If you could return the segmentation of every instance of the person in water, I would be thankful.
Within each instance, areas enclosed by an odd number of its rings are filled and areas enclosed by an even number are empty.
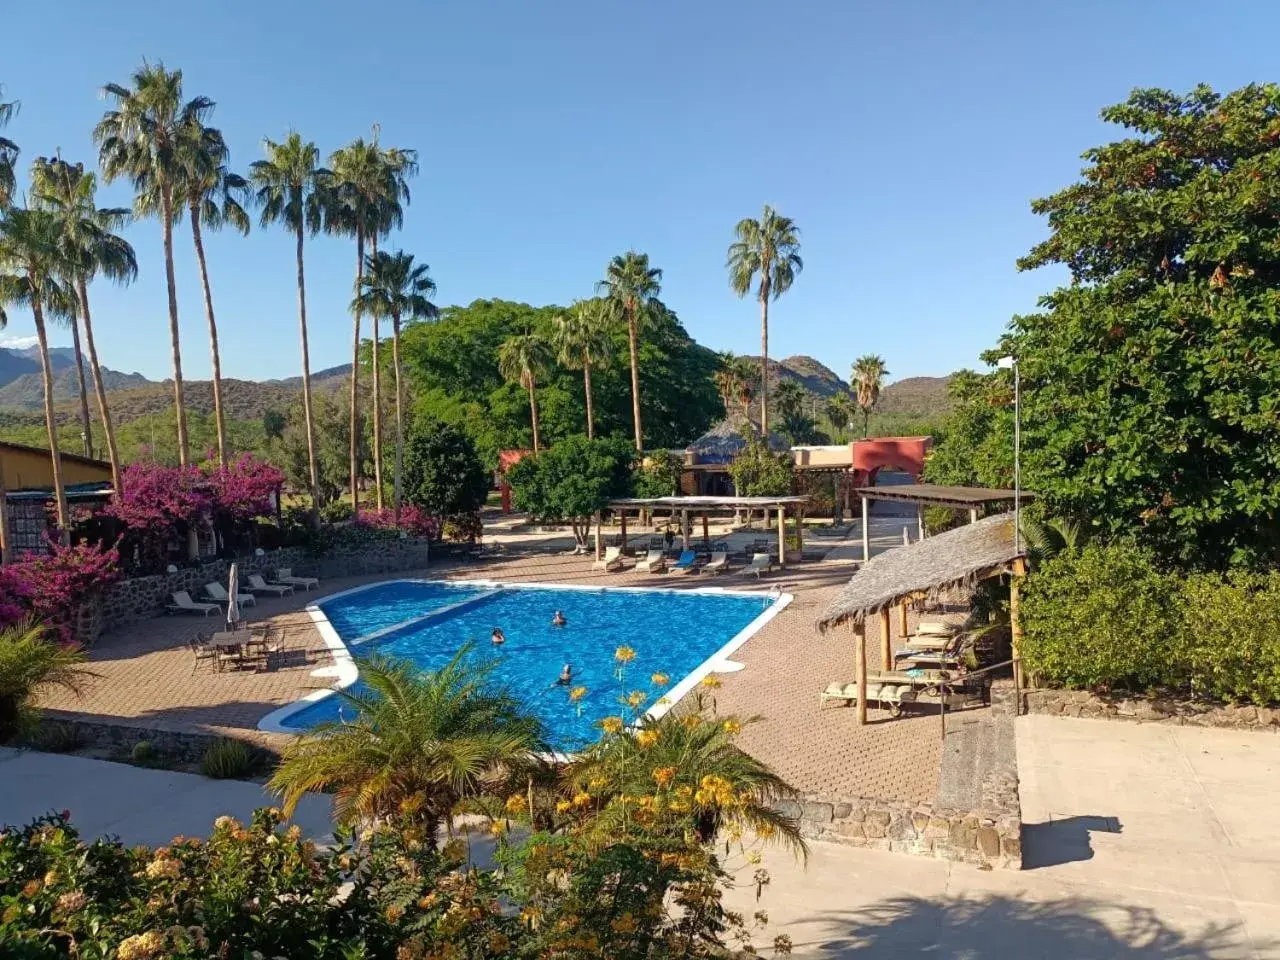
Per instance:
[[[504,644],[506,642],[506,638],[501,628],[495,627],[492,632],[491,637],[491,644],[496,646]]]
[[[573,673],[571,664],[565,663],[557,680],[556,684],[560,686],[567,686],[571,684],[573,679]]]
[[[567,625],[567,620],[561,611],[557,609],[555,612],[551,622],[553,626],[561,627]]]

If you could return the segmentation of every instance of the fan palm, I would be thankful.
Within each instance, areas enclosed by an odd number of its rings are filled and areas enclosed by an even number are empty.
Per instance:
[[[138,206],[158,213],[162,225],[174,383],[179,463],[186,467],[190,456],[182,368],[173,248],[173,225],[176,217],[175,204],[182,177],[179,143],[183,129],[194,123],[203,123],[215,106],[210,99],[200,96],[184,102],[182,71],[167,71],[162,64],[144,63],[133,75],[131,88],[110,82],[102,92],[115,104],[98,123],[93,133],[105,179],[108,183],[125,176],[133,183]]]
[[[34,162],[32,170],[32,194],[35,205],[54,214],[61,223],[61,240],[68,271],[64,279],[74,287],[79,316],[83,323],[90,370],[112,470],[113,487],[121,491],[121,461],[96,349],[88,291],[88,283],[99,274],[120,283],[130,283],[137,275],[136,255],[130,244],[114,232],[130,222],[129,210],[119,208],[97,208],[96,203],[96,176],[79,164],[41,157]],[[87,438],[90,430],[77,322],[73,317],[71,325],[76,363],[80,384],[82,425]]]
[[[878,401],[885,378],[890,374],[883,359],[877,355],[867,354],[855,361],[852,370],[852,378],[854,385],[857,405],[862,410],[864,425],[864,438],[868,435],[870,413]]]
[[[282,144],[264,139],[265,159],[251,164],[249,181],[256,190],[256,201],[261,209],[260,222],[263,227],[279,222],[294,233],[296,242],[296,258],[302,369],[303,402],[313,525],[319,521],[320,493],[310,375],[304,263],[304,242],[307,234],[314,236],[322,225],[323,195],[330,173],[319,166],[319,151],[313,142],[304,142],[299,134],[291,132]]]
[[[731,287],[740,298],[746,296],[758,275],[757,295],[761,312],[761,350],[760,373],[761,433],[768,436],[768,301],[776,299],[789,290],[804,265],[800,256],[799,230],[791,219],[779,215],[770,205],[765,205],[761,219],[744,218],[735,227],[736,241],[728,247],[727,262]]]
[[[643,451],[643,441],[638,372],[638,340],[640,323],[647,317],[647,305],[660,294],[662,269],[650,267],[648,255],[632,251],[612,258],[606,269],[606,277],[597,283],[597,292],[604,294],[622,314],[627,326],[633,412],[634,438],[636,451]]]
[[[792,421],[801,415],[805,397],[805,393],[798,383],[792,380],[787,380],[779,383],[774,395],[774,403],[776,409],[784,421]]]
[[[437,829],[461,800],[479,793],[488,779],[534,762],[534,755],[546,749],[540,723],[518,700],[489,686],[491,666],[475,663],[467,645],[435,673],[420,674],[412,665],[380,657],[359,661],[362,686],[334,693],[355,718],[318,727],[288,747],[268,786],[282,796],[286,811],[291,813],[302,796],[313,790],[333,790],[335,817],[341,822],[375,823],[407,815],[415,816],[422,830],[422,842],[434,846]]]
[[[415,264],[413,255],[402,252],[390,253],[380,251],[367,258],[358,305],[353,305],[353,311],[364,310],[373,318],[390,317],[393,328],[393,366],[395,390],[396,443],[393,488],[393,506],[397,525],[400,517],[404,434],[402,376],[400,349],[401,320],[434,319],[438,314],[437,307],[428,298],[436,292],[436,286],[428,274],[428,264]]]
[[[586,413],[587,438],[594,439],[594,414],[591,375],[592,369],[605,365],[613,355],[613,343],[610,336],[611,316],[607,304],[600,300],[594,299],[575,303],[569,314],[557,318],[553,341],[558,352],[557,359],[566,369],[579,369],[583,370]]]
[[[60,541],[68,545],[70,525],[53,406],[53,376],[48,347],[45,316],[71,318],[75,316],[74,293],[60,280],[71,270],[61,243],[62,232],[60,219],[50,211],[11,207],[0,220],[0,325],[7,323],[5,304],[25,306],[32,311],[39,346],[44,392],[44,410],[49,444]]]
[[[351,445],[351,476],[353,507],[358,514],[358,467],[356,440],[359,431],[358,380],[361,310],[358,296],[362,286],[366,242],[376,253],[378,238],[403,222],[403,205],[411,198],[406,180],[417,172],[416,151],[381,147],[378,143],[375,130],[373,141],[357,139],[331,156],[329,165],[332,172],[325,212],[325,226],[330,232],[355,237],[357,250],[352,371],[350,393]],[[375,487],[377,507],[382,508],[379,341],[377,319],[373,317],[372,370],[374,393],[373,416]]]
[[[530,406],[533,446],[535,456],[540,450],[539,420],[536,394],[537,382],[549,369],[553,361],[552,349],[542,337],[531,331],[508,338],[501,345],[498,352],[498,365],[500,374],[510,382],[517,383],[527,391]]]
[[[54,687],[62,687],[77,693],[85,679],[96,675],[84,665],[85,655],[78,647],[69,647],[47,639],[48,625],[28,620],[12,624],[0,631],[0,745],[13,738],[32,716],[31,698],[42,691]]]
[[[0,136],[0,210],[7,208],[11,202],[16,185],[16,176],[15,171],[19,148],[15,142]],[[18,111],[20,105],[18,101],[0,101],[0,129],[4,128]],[[0,97],[4,89],[0,86]]]
[[[832,425],[841,430],[849,429],[852,413],[852,407],[849,394],[842,391],[830,397],[826,403],[825,412]]]

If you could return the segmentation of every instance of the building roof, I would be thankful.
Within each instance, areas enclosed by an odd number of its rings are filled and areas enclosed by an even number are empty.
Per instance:
[[[928,484],[899,484],[901,485],[861,487],[856,489],[856,493],[869,499],[909,502],[968,508],[991,504],[1014,503],[1015,491],[1002,489]],[[1034,495],[1024,490],[1019,495],[1024,502],[1032,500]]]
[[[757,425],[740,412],[736,412],[719,422],[698,438],[689,444],[687,450],[697,455],[701,463],[730,463],[746,445],[742,434],[748,428],[758,436],[760,431]],[[790,447],[786,439],[771,431],[768,438],[768,447],[775,452],[787,451]]]
[[[110,462],[63,451],[60,459],[86,465],[110,469]],[[0,453],[6,449],[49,457],[50,453],[48,448],[31,446],[9,442],[0,441]]]
[[[609,508],[649,508],[653,507],[702,511],[712,509],[731,509],[742,508],[761,509],[771,507],[781,507],[806,503],[810,498],[801,494],[773,497],[753,496],[670,496],[651,498],[622,498],[610,500],[608,504]]]
[[[846,621],[862,625],[867,615],[920,595],[933,597],[950,588],[971,585],[1001,572],[1016,558],[1026,552],[1015,546],[1013,515],[1004,512],[904,546],[895,548],[873,557],[858,570],[832,601],[817,622],[823,632]]]

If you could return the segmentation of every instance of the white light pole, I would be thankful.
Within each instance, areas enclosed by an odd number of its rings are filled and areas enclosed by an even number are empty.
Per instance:
[[[997,366],[1001,369],[1012,369],[1014,374],[1015,404],[1014,453],[1015,459],[1014,467],[1015,519],[1015,552],[1020,552],[1020,374],[1018,361],[1014,356],[1010,355],[998,359]]]

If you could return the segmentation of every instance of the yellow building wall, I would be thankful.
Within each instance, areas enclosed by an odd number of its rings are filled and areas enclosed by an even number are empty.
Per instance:
[[[39,451],[0,445],[0,474],[3,478],[4,489],[11,492],[20,490],[52,488],[53,482],[51,458],[47,451]],[[111,482],[110,464],[71,458],[64,455],[61,461],[64,485],[105,482]]]

